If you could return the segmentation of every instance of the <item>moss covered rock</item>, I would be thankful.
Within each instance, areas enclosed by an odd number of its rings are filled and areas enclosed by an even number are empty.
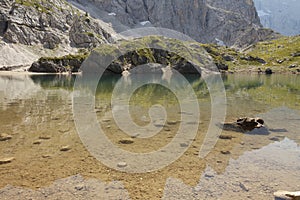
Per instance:
[[[29,69],[30,72],[47,73],[52,73],[71,72],[78,72],[81,66],[81,65],[88,55],[84,54],[85,55],[69,55],[61,57],[43,57],[38,60],[38,61],[33,63]]]
[[[125,71],[129,71],[141,65],[152,63],[157,63],[162,65],[162,67],[169,66],[183,74],[193,74],[201,72],[204,69],[217,71],[212,59],[207,52],[203,49],[199,43],[195,42],[182,41],[158,36],[149,36],[132,40],[127,40],[119,41],[115,44],[105,44],[101,45],[92,52],[90,57],[84,62],[82,70],[85,72],[107,71],[119,74]]]

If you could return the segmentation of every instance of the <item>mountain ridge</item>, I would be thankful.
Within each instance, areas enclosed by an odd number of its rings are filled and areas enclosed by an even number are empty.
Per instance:
[[[116,29],[121,24],[124,26],[118,32],[128,30],[133,28],[146,27],[150,26],[168,28],[185,34],[199,42],[204,43],[216,43],[218,39],[228,46],[242,47],[260,41],[274,37],[275,34],[270,29],[264,29],[261,24],[252,0],[233,1],[229,0],[222,1],[202,0],[187,1],[175,0],[156,1],[152,0],[119,0],[70,0],[69,2],[76,6],[80,5],[87,8],[86,11],[93,13],[94,10],[106,11],[107,17],[103,14],[100,16],[113,24],[117,21]]]

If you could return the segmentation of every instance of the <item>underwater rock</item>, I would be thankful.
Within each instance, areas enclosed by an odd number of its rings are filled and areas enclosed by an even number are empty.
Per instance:
[[[122,168],[126,167],[127,165],[127,163],[125,162],[119,162],[117,165],[117,167]]]
[[[220,135],[219,138],[222,139],[226,140],[230,140],[234,137],[233,136],[227,135]]]
[[[0,141],[6,141],[12,139],[12,136],[5,133],[1,133],[3,134],[0,134]]]
[[[131,138],[126,138],[119,140],[119,143],[122,144],[130,144],[134,143],[134,140]]]
[[[221,151],[222,154],[227,155],[231,154],[230,151]]]
[[[294,192],[282,191],[278,191],[274,193],[275,199],[276,200],[300,200],[300,191]]]
[[[11,163],[15,158],[14,157],[11,157],[7,158],[1,158],[0,161],[0,165],[3,164]]]
[[[60,151],[64,151],[65,152],[71,150],[71,147],[69,146],[63,146],[60,150]]]

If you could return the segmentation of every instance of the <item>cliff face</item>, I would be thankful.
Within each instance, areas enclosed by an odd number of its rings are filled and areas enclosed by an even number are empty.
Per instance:
[[[107,39],[115,36],[115,33],[111,26],[98,19],[94,19],[88,14],[72,6],[64,0],[0,0],[0,70],[19,70],[23,71],[42,56],[51,57],[63,56],[69,54],[77,54],[80,48],[86,48],[91,49],[103,43],[108,43]]]
[[[73,3],[85,5],[86,8],[89,5],[93,5],[95,9],[106,11],[110,17],[111,23],[115,22],[114,18],[129,28],[148,26],[162,27],[172,29],[186,34],[198,41],[204,43],[222,41],[229,46],[240,46],[247,45],[272,36],[272,31],[263,29],[256,11],[254,4],[252,0],[189,0],[185,1],[179,0],[166,0],[162,1],[150,0],[72,0]]]
[[[44,48],[53,49],[60,45],[64,45],[79,48],[87,48],[91,46],[97,46],[98,44],[106,42],[106,38],[110,36],[101,26],[97,21],[85,15],[72,7],[62,0],[39,1],[33,0],[2,0],[0,3],[1,10],[0,11],[0,37],[2,37],[5,42],[14,43],[18,43],[28,45],[42,44]]]
[[[295,35],[300,34],[300,1],[294,0],[254,0],[261,22],[265,27],[271,28],[276,31],[277,31],[282,34],[287,35]]]

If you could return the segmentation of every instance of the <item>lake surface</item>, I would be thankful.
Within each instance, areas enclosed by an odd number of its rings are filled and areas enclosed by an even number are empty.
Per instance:
[[[88,87],[96,81],[92,77],[82,85],[80,97],[80,101],[73,99],[80,94],[72,89],[77,76],[13,74],[4,73],[0,75],[0,132],[13,136],[8,141],[0,141],[0,159],[14,157],[10,163],[0,164],[0,198],[13,197],[21,191],[28,196],[37,199],[44,199],[40,194],[46,193],[49,199],[54,198],[59,188],[71,186],[75,193],[94,199],[105,198],[138,199],[272,199],[275,191],[279,190],[298,191],[300,186],[300,76],[278,74],[270,76],[261,75],[239,74],[222,75],[226,92],[226,100],[219,99],[218,105],[226,108],[225,122],[233,122],[240,117],[260,117],[265,120],[266,128],[262,131],[258,130],[248,133],[221,130],[217,124],[209,125],[214,115],[211,111],[213,96],[208,89],[205,81],[196,76],[187,76],[187,83],[174,80],[165,80],[166,86],[175,85],[176,91],[187,97],[190,86],[193,90],[199,110],[199,120],[190,104],[196,102],[188,98],[184,98],[183,102],[168,87],[160,85],[157,76],[150,79],[153,83],[139,87],[127,98],[125,88],[136,83],[138,78],[122,78],[118,76],[104,76],[98,84],[96,92]],[[139,154],[154,152],[165,153],[164,146],[178,141],[178,147],[173,147],[169,153],[171,162],[164,164],[165,158],[154,157],[140,164],[140,169],[145,169],[145,173],[127,173],[130,163],[136,161],[123,158],[119,158],[109,146],[101,152],[101,145],[111,144],[124,151]],[[199,152],[206,140],[207,132],[212,128],[219,131],[223,135],[228,136],[232,139],[216,139],[212,147],[204,157],[199,156]],[[91,116],[95,116],[105,136],[110,142],[97,141],[91,132],[87,134],[88,140],[79,132],[84,128],[90,130],[92,122]],[[184,136],[177,138],[177,133],[181,128],[181,124],[185,124],[192,129],[183,129]],[[107,158],[108,162],[95,159],[96,152]],[[147,170],[151,164],[156,166],[165,165],[156,170]],[[79,118],[74,114],[82,104],[83,108]],[[116,162],[121,166],[109,166],[109,161]],[[86,101],[95,94],[92,104]],[[78,184],[85,185],[84,189],[76,189]],[[195,135],[189,134],[197,124]],[[97,180],[98,187],[91,187],[96,183],[90,180]],[[130,114],[128,119],[124,103]],[[170,157],[179,152],[180,157]],[[148,127],[147,131],[143,131],[140,127]],[[72,196],[63,196],[67,199],[72,199]],[[87,146],[94,142],[96,146]],[[73,178],[79,174],[82,178]],[[157,131],[152,136],[150,131]],[[187,111],[181,108],[186,105]],[[118,91],[113,89],[118,85]],[[117,183],[116,187],[111,183]],[[142,80],[146,79],[140,75]]]

